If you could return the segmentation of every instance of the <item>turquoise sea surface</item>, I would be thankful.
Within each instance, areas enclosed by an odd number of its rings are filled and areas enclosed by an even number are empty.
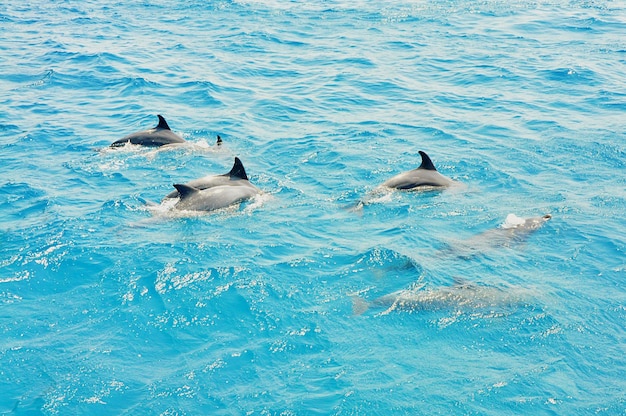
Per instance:
[[[626,3],[619,1],[226,1],[5,1],[0,11],[0,415],[210,415],[390,415],[626,415]],[[251,182],[264,193],[238,206],[207,214],[179,213],[159,204],[174,184],[229,171],[235,157],[241,158]],[[420,150],[429,154],[440,173],[464,184],[447,190],[426,192],[372,192],[386,179],[420,165]],[[158,113],[188,142],[171,148],[107,147],[118,138],[156,125]],[[496,239],[510,213],[522,218],[553,215],[545,225],[521,239]]]

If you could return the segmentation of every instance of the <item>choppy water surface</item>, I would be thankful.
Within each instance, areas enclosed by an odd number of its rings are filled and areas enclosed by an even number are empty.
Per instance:
[[[625,262],[626,8],[621,2],[277,2],[8,2],[0,13],[0,414],[622,414],[626,413]],[[174,184],[229,170],[236,155],[243,161],[250,179],[265,194],[241,206],[207,215],[178,215],[156,205]],[[420,164],[419,149],[428,153],[441,173],[466,185],[458,189],[431,193],[395,192],[371,195],[378,183]],[[156,125],[158,113],[189,143],[169,149],[106,149],[113,140]],[[553,216],[544,226],[523,238],[492,238],[511,212],[520,217]]]

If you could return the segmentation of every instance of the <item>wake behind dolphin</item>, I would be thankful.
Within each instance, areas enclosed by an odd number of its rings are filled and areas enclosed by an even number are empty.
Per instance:
[[[158,147],[170,144],[181,143],[186,143],[183,138],[172,131],[166,121],[161,115],[157,115],[159,121],[156,127],[146,130],[133,133],[112,143],[109,147],[121,147],[127,144],[131,144],[152,147]]]

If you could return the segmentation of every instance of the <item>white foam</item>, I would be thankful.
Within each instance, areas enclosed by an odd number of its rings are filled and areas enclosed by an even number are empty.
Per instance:
[[[512,213],[509,213],[501,227],[506,229],[511,228],[516,228],[521,225],[525,224],[525,219],[518,216]]]

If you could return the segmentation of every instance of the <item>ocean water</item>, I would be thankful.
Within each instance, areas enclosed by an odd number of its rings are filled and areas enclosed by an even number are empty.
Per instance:
[[[0,18],[0,415],[129,414],[191,415],[202,414],[299,415],[423,414],[498,415],[507,414],[626,415],[626,4],[616,1],[353,1],[293,2],[289,1],[149,2],[4,1]],[[240,206],[205,215],[177,215],[156,204],[179,183],[229,170],[236,155],[243,161],[250,179],[264,194]],[[441,173],[465,184],[462,188],[433,192],[370,193],[389,177],[420,165],[420,149],[428,153]],[[171,149],[107,148],[113,140],[156,125],[158,113],[189,143]],[[551,214],[553,219],[523,240],[502,244],[491,237],[511,213],[524,218]],[[416,301],[402,303],[396,295],[409,293]]]

